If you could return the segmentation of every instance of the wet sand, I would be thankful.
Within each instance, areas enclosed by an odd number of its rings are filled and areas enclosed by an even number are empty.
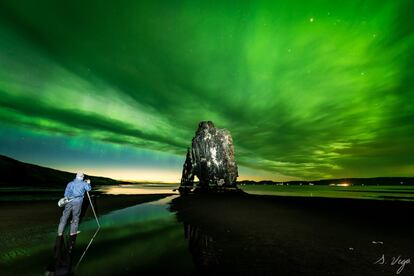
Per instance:
[[[63,209],[58,207],[56,199],[40,200],[30,201],[26,200],[20,201],[0,201],[0,255],[13,249],[16,254],[24,254],[24,249],[32,245],[44,241],[49,233],[57,231],[57,226]],[[91,197],[97,213],[102,215],[111,211],[120,209],[146,202],[157,200],[165,197],[168,195],[108,195],[98,194]],[[93,216],[92,212],[86,197],[85,196],[81,222]]]
[[[101,228],[81,264],[75,271],[75,275],[131,275],[144,274],[165,275],[168,271],[175,275],[190,275],[194,271],[190,255],[187,250],[185,240],[182,236],[182,229],[181,224],[177,222],[175,215],[169,211],[168,203],[178,195],[137,195],[133,196],[103,195],[96,199],[95,205],[98,211]],[[17,225],[24,228],[20,230],[16,228],[4,239],[8,244],[9,248],[1,247],[0,260],[1,275],[41,275],[48,271],[52,271],[54,262],[53,249],[55,243],[57,220],[61,213],[56,213],[57,217],[50,219],[49,218],[56,208],[55,201],[37,202],[38,206],[33,206],[28,202],[4,202],[3,206],[20,213],[22,219],[32,219],[31,207],[36,207],[34,213],[43,219],[42,223],[34,220],[25,227],[26,221],[10,221],[7,227],[12,230]],[[79,228],[82,232],[78,235],[72,257],[73,265],[79,261],[81,255],[97,229],[96,223],[88,211]],[[3,226],[1,235],[6,234]],[[7,216],[2,212],[2,218]]]
[[[100,195],[94,198],[103,228],[76,275],[118,275],[167,273],[171,275],[268,275],[395,275],[404,260],[414,260],[413,223],[414,206],[413,202],[306,197],[291,197],[242,194],[225,194],[203,195],[194,194],[166,198],[167,195]],[[56,205],[56,200],[40,201],[0,202],[0,244],[1,262],[8,263],[6,272],[11,272],[18,268],[27,275],[38,275],[50,260],[54,233],[61,211]],[[93,220],[88,220],[92,215],[90,208],[86,211],[82,227],[85,231],[80,237],[75,253],[78,258],[96,227]],[[414,275],[414,264],[404,265],[399,275]],[[399,256],[400,264],[391,265],[392,258]],[[386,264],[373,264],[384,255]]]
[[[412,218],[414,211],[414,204],[410,202],[401,202],[370,200],[266,196],[258,195],[222,195],[190,195],[173,200],[171,209],[177,212],[178,220],[182,221],[191,252],[199,274],[218,274],[229,273],[233,275],[395,275],[402,263],[391,265],[392,257],[414,261],[414,222]],[[413,264],[406,264],[399,275],[414,275]],[[384,255],[387,264],[373,264]]]

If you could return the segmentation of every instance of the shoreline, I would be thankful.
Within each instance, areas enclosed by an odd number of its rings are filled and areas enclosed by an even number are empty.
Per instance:
[[[241,196],[231,195],[193,195],[174,199],[171,208],[177,215],[178,220],[184,224],[190,249],[200,274],[229,273],[244,275],[258,274],[263,275],[311,275],[316,271],[321,275],[394,275],[398,267],[394,266],[374,264],[381,256],[408,258],[414,259],[414,244],[410,243],[414,229],[414,223],[411,219],[414,209],[414,202],[386,201],[355,199],[289,197],[266,196],[246,194]],[[406,265],[401,275],[410,275],[414,272],[412,265]]]
[[[15,201],[0,201],[0,221],[3,221],[0,225],[0,243],[2,246],[0,249],[0,255],[6,251],[15,248],[28,247],[33,241],[40,240],[46,240],[49,234],[56,230],[63,208],[59,208],[55,199],[47,199],[45,200],[37,200],[31,201],[27,200]],[[161,199],[168,196],[164,194],[155,194],[153,195],[100,195],[91,197],[98,215],[103,215],[113,211]],[[85,197],[82,209],[81,222],[91,219],[93,215],[88,201]]]

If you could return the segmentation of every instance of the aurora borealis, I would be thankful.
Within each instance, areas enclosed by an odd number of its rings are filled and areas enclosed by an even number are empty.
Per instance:
[[[232,134],[242,179],[312,179],[342,177],[414,176],[414,20],[411,14],[414,9],[412,1],[305,1],[134,1],[5,1],[0,2],[0,153],[24,161],[67,170],[84,169],[87,173],[124,179],[178,181],[186,150],[200,120],[212,120],[218,128],[227,128]]]

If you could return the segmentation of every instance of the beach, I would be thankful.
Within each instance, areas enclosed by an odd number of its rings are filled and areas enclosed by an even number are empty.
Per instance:
[[[178,212],[177,217],[188,227],[190,244],[199,244],[193,248],[198,260],[200,272],[211,274],[224,272],[239,275],[316,275],[380,275],[393,275],[403,266],[396,263],[391,265],[392,259],[406,260],[406,264],[401,270],[400,275],[412,275],[413,267],[407,260],[413,260],[414,246],[412,239],[414,225],[411,217],[414,210],[414,204],[407,202],[307,197],[290,197],[255,195],[230,195],[197,196],[182,197],[174,200],[172,206]],[[387,264],[376,263],[383,255]],[[212,260],[205,266],[202,261],[203,257]]]
[[[316,275],[348,275],[395,275],[399,270],[399,275],[412,275],[414,247],[412,241],[414,204],[410,201],[302,196],[286,196],[240,193],[236,194],[191,194],[183,197],[173,193],[128,195],[134,187],[129,187],[124,194],[94,194],[92,200],[102,226],[74,275],[125,275],[132,274],[207,275],[229,274],[236,275]],[[55,199],[43,200],[0,201],[0,228],[1,245],[0,250],[2,275],[43,275],[53,260],[53,250],[56,234],[56,228],[62,209],[57,207]],[[75,263],[79,258],[98,227],[90,209],[86,206],[74,254]],[[161,189],[156,186],[153,193]]]

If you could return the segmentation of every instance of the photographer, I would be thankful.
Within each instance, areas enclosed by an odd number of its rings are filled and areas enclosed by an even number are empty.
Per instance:
[[[90,180],[83,181],[84,175],[82,172],[78,172],[75,179],[67,184],[65,191],[64,196],[67,200],[67,202],[63,211],[58,228],[58,236],[62,236],[68,219],[71,213],[72,215],[72,219],[70,227],[70,243],[69,250],[71,251],[76,239],[76,235],[80,232],[78,232],[79,217],[81,212],[84,193],[91,190]]]

